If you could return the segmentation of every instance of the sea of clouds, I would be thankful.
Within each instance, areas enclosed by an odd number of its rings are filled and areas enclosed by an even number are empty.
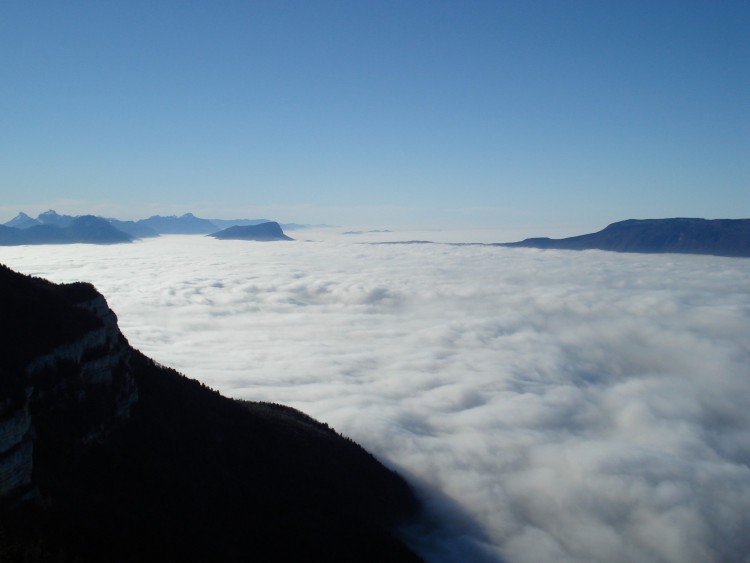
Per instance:
[[[18,270],[60,282],[90,280],[106,296],[130,342],[150,356],[233,397],[279,402],[299,408],[356,440],[412,481],[432,513],[435,522],[406,530],[410,540],[429,561],[497,561],[535,563],[542,561],[677,562],[749,561],[750,540],[750,260],[688,255],[649,255],[500,248],[484,246],[362,244],[368,236],[329,237],[307,233],[312,240],[281,243],[222,241],[196,236],[173,236],[116,246],[0,247],[0,261]]]

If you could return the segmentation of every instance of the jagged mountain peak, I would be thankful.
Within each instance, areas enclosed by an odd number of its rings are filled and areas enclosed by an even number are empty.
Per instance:
[[[31,217],[27,214],[22,211],[20,211],[14,218],[4,224],[7,227],[23,229],[28,228],[32,226],[40,224],[38,220]]]
[[[37,216],[37,220],[42,224],[60,227],[66,227],[77,217],[63,214],[59,214],[51,209],[42,213]]]

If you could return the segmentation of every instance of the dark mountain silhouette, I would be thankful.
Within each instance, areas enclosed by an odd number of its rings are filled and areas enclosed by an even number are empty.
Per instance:
[[[0,230],[0,245],[66,244],[77,243],[100,244],[111,244],[129,242],[133,241],[131,236],[117,229],[106,220],[96,216],[87,215],[73,218],[69,221],[53,221],[53,223],[63,224],[63,227],[53,224],[37,224],[24,229],[3,226]]]
[[[215,238],[223,240],[241,240],[264,241],[288,241],[293,239],[284,234],[280,226],[277,222],[267,222],[258,225],[238,226],[234,226],[209,235]]]
[[[103,297],[88,283],[61,285],[19,274],[0,264],[0,335],[4,348],[0,358],[0,561],[61,562],[409,561],[420,560],[392,532],[394,526],[416,514],[418,504],[406,483],[355,443],[296,410],[278,405],[231,400],[149,359],[128,345]]]
[[[599,232],[561,239],[539,238],[532,238],[512,243],[498,243],[498,246],[577,250],[596,249],[620,252],[655,253],[679,253],[704,254],[733,257],[750,257],[750,219],[721,219],[711,220],[695,218],[673,218],[667,219],[627,220],[611,224]]]

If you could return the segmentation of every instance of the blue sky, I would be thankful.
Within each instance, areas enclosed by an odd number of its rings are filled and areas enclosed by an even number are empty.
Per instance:
[[[6,0],[0,4],[0,222],[23,210],[34,214],[54,206],[59,212],[108,214],[125,218],[187,212],[216,217],[268,217],[284,221],[383,226],[499,226],[511,224],[602,226],[617,219],[673,216],[750,217],[750,4],[746,2],[534,1],[462,2],[420,1],[178,2],[156,1],[33,2]]]

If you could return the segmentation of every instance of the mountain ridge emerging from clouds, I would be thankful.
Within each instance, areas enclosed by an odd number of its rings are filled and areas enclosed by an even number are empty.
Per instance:
[[[69,220],[33,223],[29,221],[23,224],[29,225],[23,228],[8,226],[0,226],[0,245],[49,244],[71,244],[78,243],[101,244],[113,244],[129,242],[133,240],[132,236],[118,229],[105,219],[89,215],[83,215]]]
[[[598,232],[560,239],[540,238],[531,238],[511,243],[497,243],[498,246],[575,250],[595,249],[619,252],[650,253],[677,253],[700,254],[734,257],[750,257],[750,219],[716,219],[712,220],[697,218],[640,219],[631,219],[613,223]]]
[[[268,222],[256,225],[233,226],[208,236],[222,240],[239,240],[262,241],[290,241],[294,239],[285,235],[280,225],[275,222]]]
[[[300,412],[280,405],[232,400],[154,362],[130,346],[117,327],[117,319],[95,287],[84,283],[61,285],[19,274],[0,264],[0,330],[6,350],[0,358],[0,560],[80,562],[109,561],[420,561],[392,532],[394,525],[416,514],[418,504],[408,485],[355,443]]]
[[[61,215],[50,209],[34,218],[22,212],[0,227],[0,246],[39,244],[69,244],[74,243],[107,244],[130,242],[135,239],[155,237],[164,234],[196,234],[208,235],[217,234],[233,227],[249,227],[272,223],[281,229],[284,225],[264,219],[206,219],[197,217],[191,213],[180,215],[164,216],[156,215],[136,221],[126,221],[89,215],[81,216]],[[269,231],[268,237],[261,240],[290,240],[285,234],[270,236],[270,232],[275,227],[263,227]],[[287,228],[294,229],[302,229],[310,226],[291,222]]]
[[[673,218],[667,219],[627,220],[611,224],[599,232],[560,239],[553,239],[544,237],[530,238],[518,242],[498,243],[439,243],[429,240],[406,240],[363,243],[374,245],[397,245],[442,244],[458,246],[491,246],[516,248],[521,247],[543,249],[576,250],[589,250],[593,249],[617,252],[638,253],[678,253],[711,255],[729,257],[750,257],[750,219],[721,219]]]

